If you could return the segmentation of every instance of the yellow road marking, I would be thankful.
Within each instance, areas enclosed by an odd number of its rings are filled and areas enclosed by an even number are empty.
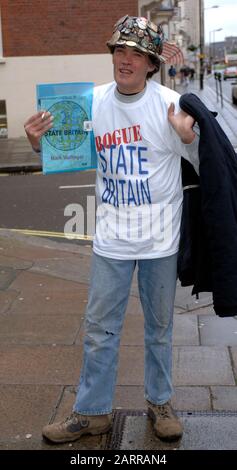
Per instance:
[[[13,232],[21,233],[22,234],[34,236],[49,237],[60,238],[75,239],[82,240],[91,241],[93,240],[93,236],[74,233],[67,233],[48,231],[33,230],[25,229],[6,229],[0,228],[0,231],[7,230]]]
[[[27,173],[31,175],[43,175],[42,171],[37,171],[39,170],[30,172],[26,171],[28,172],[26,172],[23,170],[18,170],[20,171],[6,172],[2,172],[1,171],[0,176],[14,176],[18,175],[19,172],[20,176],[25,176]]]

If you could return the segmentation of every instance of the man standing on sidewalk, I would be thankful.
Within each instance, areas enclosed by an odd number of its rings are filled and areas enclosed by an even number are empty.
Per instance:
[[[172,65],[171,65],[168,71],[168,74],[170,78],[170,88],[173,90],[175,90],[175,84],[176,70],[174,66]]]
[[[111,428],[113,398],[116,381],[120,335],[135,267],[138,266],[138,282],[140,297],[144,313],[145,331],[145,396],[148,406],[148,415],[152,420],[156,435],[163,440],[173,440],[182,437],[182,426],[171,407],[170,400],[173,391],[171,375],[172,359],[172,334],[174,302],[177,273],[177,262],[182,204],[181,169],[181,155],[192,161],[198,169],[198,140],[192,128],[195,120],[178,108],[179,94],[148,79],[159,69],[162,56],[163,30],[145,18],[124,16],[116,24],[111,38],[107,43],[113,58],[114,76],[115,82],[95,88],[92,119],[98,157],[96,192],[99,212],[93,250],[89,296],[85,324],[84,356],[79,385],[72,415],[62,422],[45,426],[42,434],[52,442],[74,441],[85,434],[98,434],[107,432]],[[39,112],[25,123],[25,130],[34,149],[40,150],[40,138],[53,125],[50,113]]]

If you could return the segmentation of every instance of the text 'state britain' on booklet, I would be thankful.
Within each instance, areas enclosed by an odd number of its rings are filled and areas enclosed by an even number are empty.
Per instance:
[[[94,84],[89,82],[73,83],[43,84],[37,85],[37,100],[38,110],[48,111],[54,116],[53,127],[45,133],[41,140],[41,150],[43,169],[44,174],[73,171],[88,170],[97,166],[97,159],[91,120]]]

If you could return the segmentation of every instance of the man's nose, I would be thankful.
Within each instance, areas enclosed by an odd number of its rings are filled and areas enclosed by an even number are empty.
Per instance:
[[[125,64],[130,64],[131,62],[131,58],[129,54],[125,54],[122,59],[122,62]]]

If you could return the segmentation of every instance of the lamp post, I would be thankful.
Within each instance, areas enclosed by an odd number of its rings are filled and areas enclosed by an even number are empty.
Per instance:
[[[199,23],[200,43],[200,52],[199,56],[200,64],[200,70],[199,74],[200,80],[200,90],[203,90],[204,69],[204,22],[204,9],[203,0],[199,0]]]
[[[200,52],[199,56],[200,60],[200,90],[203,90],[204,70],[204,10],[207,10],[215,8],[219,8],[219,5],[214,5],[210,7],[204,8],[204,4],[203,0],[199,0],[199,15],[200,43]]]
[[[209,45],[208,49],[209,61],[209,67],[212,71],[212,56],[211,39],[211,32],[212,34],[214,30],[210,31],[209,32]],[[220,6],[218,5],[213,5],[209,7],[205,7],[204,10],[207,11],[205,10],[210,10],[214,8],[217,9],[215,8],[220,8]]]
[[[223,28],[220,28],[216,29],[209,31],[209,58],[211,69],[212,67],[212,60],[214,59],[215,51],[215,32],[219,32],[219,31],[223,30]],[[213,32],[213,47],[211,46],[212,42],[211,35]]]
[[[215,29],[211,32],[213,32],[213,49],[214,65],[214,69],[215,67],[215,49],[216,51],[215,44],[215,32],[218,32],[223,30],[223,28],[217,28],[219,29]]]

